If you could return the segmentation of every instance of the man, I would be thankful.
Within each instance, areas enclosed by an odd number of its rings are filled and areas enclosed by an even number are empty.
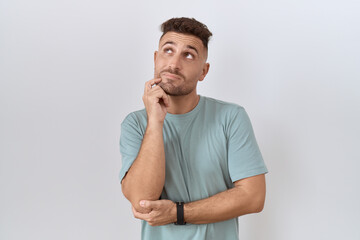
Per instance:
[[[131,202],[134,216],[142,220],[142,239],[166,240],[171,239],[216,239],[229,240],[238,239],[238,216],[246,214],[260,212],[263,208],[265,197],[265,174],[267,170],[256,142],[250,121],[244,109],[237,105],[198,95],[196,89],[198,81],[203,81],[209,70],[209,63],[207,63],[208,43],[211,33],[205,25],[193,19],[185,18],[173,18],[162,24],[163,34],[159,42],[159,48],[154,55],[155,68],[154,79],[145,83],[143,99],[145,109],[131,113],[125,119],[122,124],[120,143],[123,164],[119,175],[124,196]]]

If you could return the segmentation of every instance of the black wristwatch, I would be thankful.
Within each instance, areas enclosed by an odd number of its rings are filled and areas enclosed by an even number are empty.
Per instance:
[[[173,223],[176,225],[184,225],[187,223],[184,220],[184,202],[176,202],[177,212],[177,222]]]

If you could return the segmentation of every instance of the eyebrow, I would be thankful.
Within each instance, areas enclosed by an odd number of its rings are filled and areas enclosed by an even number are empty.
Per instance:
[[[186,47],[193,50],[198,54],[199,54],[197,49],[193,46],[189,45],[186,46]],[[175,45],[176,45],[176,43],[172,41],[169,41],[165,42],[162,46],[162,47],[166,45],[166,44]]]

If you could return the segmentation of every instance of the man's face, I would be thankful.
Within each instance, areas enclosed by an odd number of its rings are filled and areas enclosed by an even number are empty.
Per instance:
[[[175,96],[180,96],[189,94],[196,90],[197,82],[203,80],[208,72],[209,66],[206,62],[207,56],[207,51],[200,39],[194,36],[172,32],[168,32],[160,39],[159,46],[159,50],[154,54],[155,66],[155,78],[161,77],[162,81],[159,85],[168,95]]]

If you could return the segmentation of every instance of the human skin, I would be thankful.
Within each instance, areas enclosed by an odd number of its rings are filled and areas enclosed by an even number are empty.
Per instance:
[[[178,96],[182,98],[189,95],[193,97],[196,96],[196,88],[198,81],[202,81],[205,77],[209,69],[209,65],[206,61],[207,57],[207,50],[203,45],[200,39],[190,35],[181,34],[172,32],[167,32],[161,39],[159,43],[159,50],[155,52],[154,56],[155,66],[155,77],[160,77],[164,80],[159,85],[169,96]]]
[[[147,114],[147,126],[142,143],[137,157],[122,181],[122,190],[124,195],[138,212],[149,212],[138,204],[141,199],[156,200],[160,197],[165,181],[165,158],[163,136],[163,124],[166,113],[179,114],[185,113],[190,111],[197,105],[199,98],[196,92],[197,82],[204,79],[209,69],[209,65],[206,61],[207,57],[207,50],[203,45],[200,39],[194,36],[168,32],[159,40],[159,49],[154,54],[154,61],[155,67],[154,76],[155,78],[145,83],[143,100]]]
[[[176,221],[176,204],[169,200],[158,200],[162,192],[165,180],[165,158],[163,136],[163,124],[166,113],[181,114],[191,111],[197,105],[199,98],[196,91],[197,83],[204,79],[209,69],[209,65],[207,62],[207,50],[196,36],[168,32],[160,39],[159,48],[154,54],[155,70],[153,79],[145,83],[143,99],[148,118],[147,126],[139,153],[122,182],[122,190],[125,196],[132,204],[134,217],[145,220],[152,226],[168,224]],[[194,224],[212,223],[229,219],[245,214],[258,212],[263,209],[265,197],[265,178],[263,174],[236,181],[233,188],[205,199],[184,204],[184,211],[185,221]]]
[[[214,195],[208,198],[184,204],[184,221],[193,224],[205,224],[228,220],[242,215],[261,212],[264,206],[266,188],[265,183],[265,178],[264,173],[260,175],[254,176],[236,181],[233,188]],[[144,200],[140,203],[148,213],[140,213],[133,208],[134,217],[140,219],[147,221],[152,226],[158,226],[173,223],[177,221],[176,207],[175,203],[169,200],[158,200],[152,201]]]

